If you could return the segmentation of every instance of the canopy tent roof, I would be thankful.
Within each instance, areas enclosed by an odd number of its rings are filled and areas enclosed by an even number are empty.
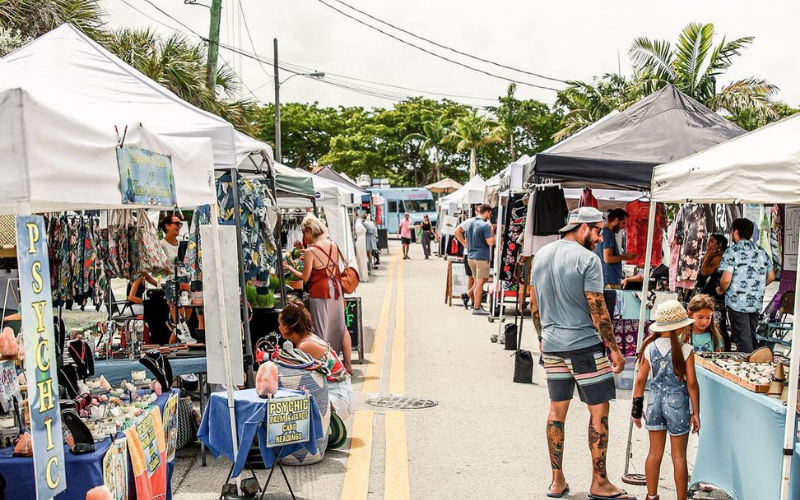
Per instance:
[[[288,195],[289,197],[298,196],[309,198],[314,197],[315,193],[315,188],[310,174],[299,171],[278,163],[274,164],[276,186],[275,186],[278,196],[282,198]]]
[[[441,207],[455,206],[467,204],[479,203],[483,202],[485,187],[485,182],[480,175],[476,175],[455,192],[441,198],[440,203]]]
[[[348,185],[352,188],[363,192],[362,188],[359,186],[350,178],[345,174],[336,172],[330,166],[324,166],[316,169],[313,173],[315,175],[330,180],[343,184]]]
[[[784,119],[692,156],[656,167],[653,172],[651,198],[663,202],[729,203],[784,204],[800,204],[800,144],[797,139],[800,135],[800,114]]]
[[[745,133],[741,128],[681,92],[671,84],[621,112],[608,116],[590,128],[536,155],[532,162],[532,175],[582,185],[627,187],[636,189],[650,187],[653,167],[696,153]]]
[[[22,71],[39,81],[56,82],[63,98],[60,104],[63,113],[70,116],[80,116],[84,121],[113,134],[115,125],[121,134],[126,126],[131,127],[141,124],[145,128],[157,134],[166,136],[211,138],[213,144],[214,164],[216,168],[237,168],[253,151],[261,151],[271,158],[273,153],[268,145],[236,132],[231,124],[219,117],[195,107],[125,63],[71,25],[65,24],[3,58],[14,71]]]
[[[434,193],[451,193],[463,186],[459,183],[450,178],[444,178],[437,182],[423,186],[427,189]]]
[[[0,60],[0,178],[0,213],[34,213],[69,210],[127,208],[132,205],[123,205],[117,156],[117,138],[112,124],[99,122],[84,114],[65,110],[65,103],[74,96],[64,92],[57,81],[40,78]],[[209,138],[165,136],[134,123],[128,132],[125,143],[171,156],[178,206],[189,207],[213,203],[215,195],[210,176],[214,169],[212,143]]]

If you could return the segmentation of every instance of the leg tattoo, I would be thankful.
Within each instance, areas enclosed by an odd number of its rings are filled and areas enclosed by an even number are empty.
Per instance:
[[[551,466],[553,470],[562,470],[562,464],[564,444],[564,422],[556,421],[547,421],[547,437],[549,450],[550,454]]]
[[[608,444],[608,417],[601,417],[601,429],[596,429],[593,425],[591,417],[588,432],[588,439],[590,448],[595,456],[593,461],[594,469],[594,473],[606,479],[606,451]]]

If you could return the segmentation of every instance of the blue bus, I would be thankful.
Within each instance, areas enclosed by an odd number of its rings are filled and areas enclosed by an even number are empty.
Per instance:
[[[428,215],[431,222],[435,228],[438,217],[432,193],[424,188],[370,188],[370,192],[383,198],[384,202],[383,206],[375,206],[375,218],[380,222],[379,227],[387,229],[390,235],[397,233],[400,219],[408,212],[413,223],[421,223],[424,215]]]

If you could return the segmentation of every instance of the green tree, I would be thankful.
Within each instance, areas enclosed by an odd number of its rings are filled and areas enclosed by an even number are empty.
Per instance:
[[[769,122],[778,117],[771,100],[778,88],[761,78],[748,78],[735,81],[717,91],[717,80],[732,64],[734,57],[740,55],[743,49],[752,44],[754,37],[748,36],[729,41],[724,36],[719,44],[714,45],[714,24],[691,23],[681,31],[674,49],[669,42],[640,38],[635,40],[629,52],[630,57],[635,69],[635,76],[631,96],[647,95],[669,84],[675,85],[679,90],[704,104],[714,111],[724,111],[732,115],[747,113]]]
[[[219,67],[217,74],[217,92],[210,91],[205,84],[206,53],[202,45],[193,43],[181,34],[174,34],[165,38],[148,29],[129,29],[125,28],[110,33],[104,40],[105,47],[135,69],[167,88],[179,97],[200,108],[220,116],[245,133],[254,134],[255,128],[251,121],[253,106],[249,101],[232,99],[240,86],[235,75],[229,68],[223,65]]]
[[[477,154],[479,150],[490,144],[503,141],[502,134],[502,129],[493,121],[489,119],[478,115],[475,110],[472,113],[455,121],[453,129],[445,138],[444,142],[455,146],[458,152],[470,151],[470,170],[469,179],[473,178],[478,172]]]
[[[553,110],[546,104],[536,100],[520,100],[515,97],[516,84],[511,83],[508,88],[506,96],[499,97],[500,106],[487,108],[497,117],[503,139],[503,148],[496,146],[487,149],[503,149],[507,151],[506,156],[500,160],[500,168],[504,168],[509,162],[517,160],[522,154],[533,155],[553,145],[552,137],[560,129],[561,113],[559,109]]]
[[[6,28],[0,25],[0,57],[3,57],[13,51],[23,46],[32,40],[30,37],[23,37],[19,30],[11,28]]]
[[[420,141],[419,150],[426,155],[432,166],[431,175],[426,181],[436,182],[441,179],[441,169],[443,161],[443,142],[447,134],[447,127],[444,117],[440,116],[433,120],[428,120],[422,123],[422,133],[413,133],[408,135],[404,138],[404,142]]]
[[[72,24],[94,39],[98,40],[102,38],[105,33],[102,29],[105,23],[103,11],[98,0],[0,0],[0,26],[14,30],[24,39],[31,39],[40,36],[65,23]]]
[[[746,130],[751,131],[766,125],[772,121],[767,119],[755,112],[749,110],[740,112],[728,118],[735,123]],[[800,112],[800,109],[792,107],[782,102],[775,102],[774,109],[778,120],[782,119]]]
[[[595,78],[588,82],[580,81],[570,81],[566,89],[558,92],[556,104],[568,110],[562,120],[562,128],[553,135],[554,142],[559,142],[574,134],[613,111],[623,109],[632,102],[630,84],[624,76],[616,74],[606,74],[601,79]]]

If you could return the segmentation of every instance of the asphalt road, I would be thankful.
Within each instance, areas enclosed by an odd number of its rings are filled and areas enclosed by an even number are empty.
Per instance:
[[[351,440],[343,451],[329,451],[320,464],[286,469],[297,498],[326,500],[427,499],[546,498],[550,472],[545,431],[549,402],[543,371],[536,365],[533,385],[513,383],[514,358],[488,337],[498,331],[498,323],[489,323],[485,317],[472,316],[460,303],[444,304],[447,264],[441,259],[423,260],[421,245],[411,245],[411,260],[399,260],[399,243],[391,241],[391,257],[384,252],[381,266],[369,282],[360,284],[358,293],[362,298],[368,363],[355,364],[356,415],[347,422]],[[230,466],[226,458],[210,459],[208,468],[200,465],[197,445],[180,451],[173,481],[176,500],[200,500],[217,498]],[[587,443],[588,411],[576,397],[567,419],[564,468],[572,492],[565,498],[586,498],[591,480],[591,463]],[[621,484],[630,409],[630,392],[620,390],[611,406],[608,471],[611,480],[644,499],[646,488]],[[378,408],[366,403],[371,396],[392,394],[434,400],[439,404],[429,409],[398,410]],[[647,450],[646,431],[634,429],[631,472],[642,473]],[[660,489],[661,499],[675,499],[670,458],[665,456]],[[267,494],[273,499],[291,499],[281,477],[274,477]],[[530,320],[525,319],[522,347],[536,352]],[[691,437],[689,457],[691,470],[697,438]],[[261,470],[257,475],[262,481],[267,475]],[[700,498],[726,498],[714,494]]]

